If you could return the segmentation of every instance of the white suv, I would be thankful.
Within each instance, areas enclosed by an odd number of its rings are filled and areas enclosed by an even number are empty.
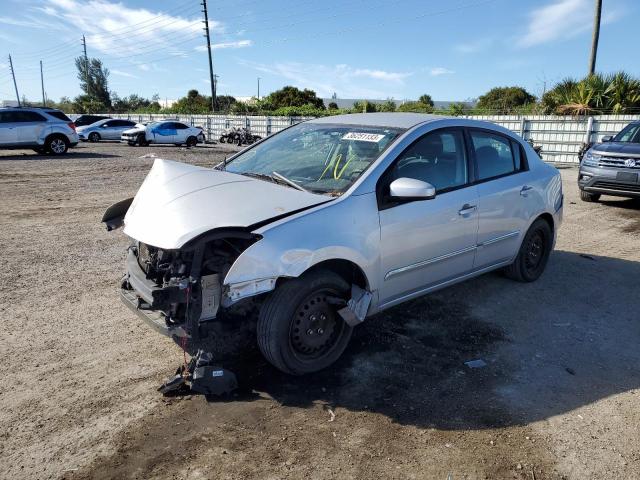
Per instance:
[[[7,108],[0,108],[0,149],[24,149],[29,148],[39,153],[49,153],[55,155],[65,154],[69,148],[78,144],[79,139],[75,129],[75,125],[62,111],[49,108],[30,108],[11,107]]]

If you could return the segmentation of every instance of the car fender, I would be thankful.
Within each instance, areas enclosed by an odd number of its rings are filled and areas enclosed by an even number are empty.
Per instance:
[[[298,277],[314,266],[328,260],[345,260],[356,265],[364,274],[367,284],[367,289],[373,293],[377,290],[377,282],[379,266],[379,221],[375,193],[348,197],[258,229],[253,232],[261,236],[261,240],[252,245],[237,258],[226,275],[223,284],[227,288],[228,299],[232,302],[274,289],[278,278]]]

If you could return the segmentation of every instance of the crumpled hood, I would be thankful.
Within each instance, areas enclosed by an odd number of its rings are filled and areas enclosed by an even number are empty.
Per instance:
[[[640,143],[622,142],[605,142],[593,146],[593,151],[599,153],[605,153],[609,155],[619,154],[621,156],[640,157]]]
[[[124,233],[136,240],[164,249],[177,249],[193,238],[212,229],[230,227],[244,227],[331,200],[326,196],[304,192],[288,187],[227,172],[157,158],[153,166],[136,195],[124,219]]]
[[[124,134],[141,133],[145,131],[145,127],[143,126],[135,126],[130,129],[126,130],[122,132]]]

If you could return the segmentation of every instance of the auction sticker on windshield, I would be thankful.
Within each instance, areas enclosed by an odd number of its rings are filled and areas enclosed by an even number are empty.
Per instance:
[[[377,143],[381,141],[386,135],[361,132],[349,132],[342,137],[342,140],[350,140],[372,142]]]

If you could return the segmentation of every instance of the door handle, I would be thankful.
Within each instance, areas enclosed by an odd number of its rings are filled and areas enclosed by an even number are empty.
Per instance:
[[[526,185],[525,185],[521,188],[520,193],[520,195],[524,197],[528,196],[527,195],[527,192],[533,189],[533,187]]]
[[[464,216],[472,213],[476,210],[477,206],[475,205],[466,204],[462,206],[462,207],[458,212],[459,215]]]

